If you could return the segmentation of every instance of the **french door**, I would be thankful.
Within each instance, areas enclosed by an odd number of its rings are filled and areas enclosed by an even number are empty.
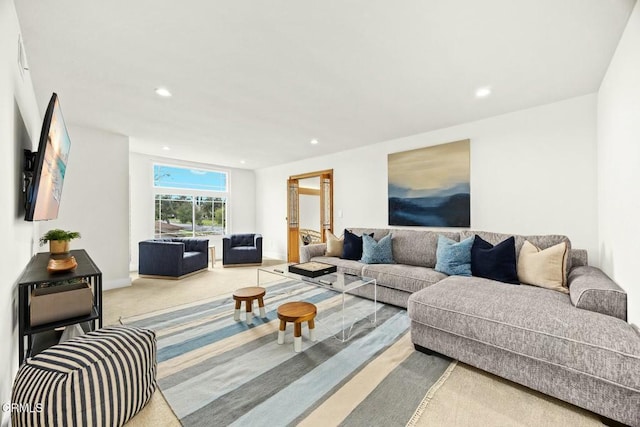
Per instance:
[[[321,241],[326,243],[326,230],[333,232],[333,169],[291,176],[287,179],[287,231],[288,253],[288,262],[299,263],[300,237],[300,192],[299,181],[303,179],[318,177],[320,178],[320,227]]]

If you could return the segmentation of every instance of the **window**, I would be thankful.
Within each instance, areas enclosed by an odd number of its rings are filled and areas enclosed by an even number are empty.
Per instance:
[[[197,190],[220,192],[227,193],[227,173],[223,172],[161,165],[156,164],[154,167],[154,187]]]
[[[226,217],[228,196],[227,189],[227,174],[223,172],[159,165],[154,165],[155,211],[155,237],[186,237],[220,235],[226,234]]]

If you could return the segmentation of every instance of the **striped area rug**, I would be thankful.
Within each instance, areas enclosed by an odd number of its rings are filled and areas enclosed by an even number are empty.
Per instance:
[[[290,281],[268,286],[265,301],[267,318],[254,317],[253,326],[233,320],[233,302],[231,295],[121,320],[127,324],[151,328],[156,331],[158,338],[158,385],[176,415],[184,426],[226,425],[249,426],[319,425],[370,426],[403,426],[417,416],[437,384],[444,380],[454,365],[451,360],[438,356],[430,356],[414,351],[409,334],[409,320],[405,310],[353,296],[347,296],[345,305],[347,315],[363,315],[354,325],[348,324],[352,338],[345,344],[334,337],[335,333],[342,330],[342,294],[303,283]],[[284,345],[277,345],[278,320],[276,311],[279,304],[297,300],[312,302],[319,308],[316,323],[316,342],[308,341],[306,323],[303,329],[303,352],[293,352],[293,328],[289,324]],[[373,313],[375,307],[378,325],[374,328],[364,315]]]

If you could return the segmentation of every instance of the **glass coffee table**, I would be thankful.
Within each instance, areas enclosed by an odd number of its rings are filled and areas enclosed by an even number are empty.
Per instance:
[[[260,286],[261,280],[261,273],[266,273],[298,281],[336,292],[342,294],[342,331],[335,335],[340,341],[345,342],[349,340],[353,327],[358,319],[354,320],[348,330],[345,326],[345,298],[348,293],[356,289],[365,285],[373,285],[374,291],[373,308],[372,319],[368,318],[374,328],[377,322],[377,286],[376,279],[347,273],[337,272],[313,278],[298,274],[289,272],[288,267],[293,264],[288,263],[265,267],[259,267],[257,270],[257,286]]]

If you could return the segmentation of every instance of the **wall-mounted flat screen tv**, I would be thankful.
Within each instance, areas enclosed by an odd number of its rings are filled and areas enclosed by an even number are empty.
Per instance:
[[[25,220],[30,221],[49,220],[58,218],[58,214],[70,147],[70,140],[60,106],[57,94],[53,93],[44,116],[37,154],[34,159],[32,179],[26,190],[26,206]]]

